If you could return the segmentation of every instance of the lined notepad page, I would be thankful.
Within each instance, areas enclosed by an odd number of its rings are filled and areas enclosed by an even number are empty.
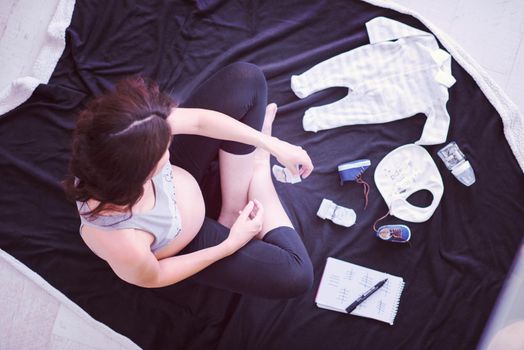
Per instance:
[[[404,282],[402,278],[337,259],[329,257],[327,260],[315,301],[318,307],[340,312],[346,313],[345,309],[355,300],[381,280],[388,278],[388,281],[377,291],[357,307],[351,314],[370,318],[393,324],[397,311],[401,294],[404,287]]]

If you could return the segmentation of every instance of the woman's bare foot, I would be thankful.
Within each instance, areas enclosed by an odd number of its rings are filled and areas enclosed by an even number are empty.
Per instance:
[[[277,109],[277,105],[274,103],[270,103],[266,108],[266,112],[264,122],[261,131],[264,134],[271,136],[272,130],[272,126],[276,115]],[[255,168],[259,166],[265,166],[269,167],[269,160],[270,154],[265,150],[261,148],[257,148],[255,152]]]
[[[272,125],[274,121],[276,115],[277,109],[277,105],[274,103],[270,103],[266,108],[266,112],[264,121],[261,132],[268,135],[271,135],[272,129]]]
[[[272,129],[272,125],[276,115],[277,109],[277,105],[274,103],[270,103],[266,108],[266,112],[264,122],[262,127],[261,132],[268,135],[271,135]],[[265,169],[269,169],[269,152],[258,147],[255,151],[254,161],[255,165],[255,170],[260,167],[259,171],[268,171]],[[232,226],[238,217],[239,213],[224,210],[221,211],[217,221],[221,224],[229,228]]]
[[[275,192],[272,182],[270,171],[270,153],[262,148],[257,148],[255,152],[254,161],[254,171],[250,186],[251,193],[255,187],[260,189],[254,192],[264,191]],[[267,106],[264,122],[261,131],[265,135],[271,136],[273,123],[277,112],[277,104],[272,103]],[[255,237],[262,240],[268,230],[263,230]]]

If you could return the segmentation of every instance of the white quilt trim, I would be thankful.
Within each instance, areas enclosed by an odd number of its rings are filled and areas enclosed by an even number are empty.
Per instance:
[[[65,47],[65,32],[71,21],[75,3],[75,0],[60,0],[49,24],[44,42],[33,64],[30,75],[18,77],[0,91],[0,116],[15,108],[29,99],[33,92],[39,84],[48,82]]]
[[[128,338],[114,331],[104,324],[94,319],[76,304],[42,278],[42,277],[30,269],[28,267],[0,248],[0,259],[6,262],[21,274],[30,280],[43,290],[46,293],[58,301],[68,312],[72,313],[81,319],[94,329],[118,344],[124,349],[141,349],[137,345]],[[5,286],[2,288],[9,288],[9,286]]]
[[[379,0],[361,0],[374,5],[391,9],[406,14],[411,15],[421,21],[439,40],[457,62],[471,75],[482,91],[493,105],[499,114],[503,122],[505,136],[523,172],[524,172],[524,117],[520,112],[517,106],[513,103],[502,89],[493,81],[485,70],[458,44],[446,34],[428,20],[416,12],[406,8],[391,1]]]

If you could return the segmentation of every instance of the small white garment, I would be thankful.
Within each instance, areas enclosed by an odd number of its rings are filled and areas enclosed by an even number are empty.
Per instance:
[[[443,182],[437,167],[435,163],[429,154],[423,147],[413,144],[409,144],[397,148],[386,155],[377,166],[374,177],[377,188],[383,197],[390,211],[390,214],[400,219],[411,222],[423,222],[428,220],[432,216],[440,202],[444,189]],[[407,199],[410,195],[421,190],[427,190],[432,193],[433,197],[432,203],[426,207],[420,207],[410,204]]]
[[[352,209],[348,208],[338,205],[332,201],[324,198],[317,212],[317,216],[323,219],[331,220],[334,223],[341,226],[350,227],[355,224],[356,220],[356,212]]]
[[[287,169],[275,164],[272,168],[272,172],[276,180],[283,183],[289,183],[293,184],[298,183],[302,181],[300,175],[294,175]]]
[[[445,51],[439,48],[435,37],[431,34],[385,17],[377,17],[365,23],[371,43],[333,57],[316,65],[303,74],[291,76],[291,88],[299,98],[303,98],[315,92],[331,87],[349,87],[349,95],[331,104],[311,108],[306,111],[303,120],[303,126],[306,131],[318,131],[347,125],[389,122],[409,117],[419,113],[425,114],[427,118],[421,137],[416,143],[423,145],[439,144],[445,142],[448,131],[450,118],[446,108],[446,103],[449,97],[448,90],[456,81],[451,74],[451,56]]]

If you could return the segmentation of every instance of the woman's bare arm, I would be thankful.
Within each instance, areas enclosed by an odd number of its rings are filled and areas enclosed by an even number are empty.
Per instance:
[[[218,139],[238,142],[251,145],[265,149],[276,157],[278,161],[288,168],[295,175],[301,175],[305,178],[313,171],[313,165],[307,153],[300,147],[290,144],[275,137],[261,133],[257,130],[250,127],[225,114],[212,110],[193,108],[175,108],[171,113],[167,119],[170,125],[173,134],[191,134],[205,136]],[[301,164],[302,168],[299,171],[296,166]]]
[[[215,246],[199,250],[188,254],[178,255],[158,260],[150,250],[148,245],[132,239],[122,241],[113,247],[111,251],[104,252],[103,258],[107,261],[116,274],[122,279],[128,282],[142,287],[155,288],[171,285],[183,280],[199,272],[215,262],[232,254],[243,246],[259,233],[262,227],[263,214],[264,210],[260,202],[251,200],[240,213],[238,218],[233,225],[226,240]],[[129,237],[133,237],[132,233]]]
[[[129,283],[148,288],[156,288],[171,285],[183,280],[197,273],[217,261],[231,254],[235,250],[226,243],[225,243],[188,254],[175,256],[163,259],[159,261],[148,248],[147,246],[137,247],[134,252],[128,250],[126,256],[113,256],[107,260],[114,272],[122,279]]]
[[[211,110],[195,108],[175,108],[167,119],[170,125],[173,134],[192,134],[210,137],[218,139],[234,141],[259,147],[266,149],[268,141],[271,137],[260,132],[225,114]]]

